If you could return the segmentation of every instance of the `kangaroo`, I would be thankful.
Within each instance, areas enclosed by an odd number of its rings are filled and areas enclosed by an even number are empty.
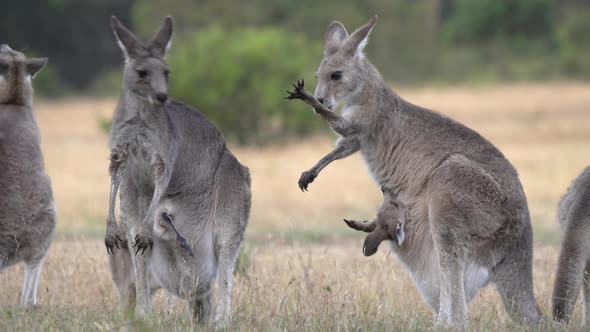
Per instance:
[[[558,208],[558,220],[563,235],[553,295],[553,316],[556,321],[569,322],[573,308],[581,288],[583,289],[584,305],[584,321],[586,326],[590,326],[590,204],[590,167],[588,167],[574,180],[561,199]]]
[[[339,136],[336,148],[300,177],[299,187],[306,191],[309,185],[329,163],[360,151],[369,173],[378,185],[394,189],[400,202],[410,210],[410,222],[404,227],[405,239],[402,249],[413,250],[399,257],[410,271],[424,299],[433,309],[437,323],[441,325],[462,325],[467,319],[467,302],[490,281],[494,283],[510,316],[519,322],[534,323],[545,321],[533,293],[532,266],[533,253],[531,224],[526,198],[515,169],[496,147],[476,132],[445,116],[407,102],[393,92],[363,53],[370,33],[379,20],[375,15],[370,21],[350,34],[339,21],[331,23],[325,36],[324,56],[317,71],[317,83],[315,94],[311,96],[301,81],[287,99],[301,99],[311,105]],[[342,115],[331,111],[343,103]]]
[[[56,221],[56,209],[49,177],[45,174],[43,157],[40,145],[40,133],[33,111],[33,95],[32,80],[46,64],[47,58],[27,59],[23,53],[13,50],[6,44],[0,46],[0,189],[0,262],[0,270],[22,261],[25,265],[25,277],[21,302],[24,307],[36,305],[39,274],[45,257],[53,240]]]
[[[398,202],[397,197],[390,189],[382,188],[384,199],[375,219],[368,221],[360,221],[344,219],[344,222],[351,228],[360,231],[370,233],[366,238],[363,247],[363,252],[365,256],[371,256],[376,252],[381,242],[387,240],[393,241],[399,249],[405,239],[404,226],[408,221],[409,211],[402,203]]]
[[[212,309],[212,283],[218,279],[218,304],[215,320],[217,326],[227,323],[231,316],[230,297],[235,260],[247,225],[251,203],[250,177],[248,168],[240,164],[227,147],[224,138],[214,125],[194,108],[168,98],[168,82],[170,71],[165,59],[171,44],[173,22],[171,17],[166,17],[162,26],[149,43],[142,42],[113,16],[110,24],[125,58],[122,93],[115,113],[109,141],[111,183],[105,242],[109,256],[112,274],[124,304],[134,309],[137,315],[144,316],[149,312],[151,292],[161,287],[176,296],[187,300],[193,317],[201,323],[209,323]],[[120,191],[120,226],[115,219],[115,200]]]

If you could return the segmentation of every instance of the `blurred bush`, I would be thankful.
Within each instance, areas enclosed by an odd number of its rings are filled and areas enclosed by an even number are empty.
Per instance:
[[[565,21],[561,28],[559,34],[561,46],[561,57],[566,74],[571,76],[580,77],[590,77],[590,12],[586,11],[577,11],[571,13]]]
[[[285,92],[295,80],[303,77],[309,79],[313,78],[313,71],[321,57],[321,47],[300,35],[275,28],[246,28],[229,32],[218,26],[214,26],[189,35],[175,43],[168,60],[171,68],[171,96],[198,109],[217,125],[226,137],[239,143],[263,143],[308,133],[325,126],[301,103],[284,101]],[[309,82],[307,88],[313,90],[313,86]]]
[[[89,94],[97,96],[110,96],[117,95],[121,92],[122,78],[123,61],[122,60],[119,68],[106,71],[97,76],[97,77],[94,81],[90,86],[88,90]]]
[[[51,63],[51,59],[49,59],[49,63],[36,75],[33,81],[33,86],[35,91],[35,95],[38,95],[47,98],[54,98],[62,96],[67,93],[68,89],[63,82],[54,66]]]
[[[457,44],[479,44],[486,43],[497,38],[501,38],[507,41],[516,41],[520,43],[525,43],[532,39],[551,39],[556,25],[556,9],[553,0],[514,0],[508,1],[486,0],[457,0],[454,6],[454,11],[445,24],[445,33],[450,41]]]

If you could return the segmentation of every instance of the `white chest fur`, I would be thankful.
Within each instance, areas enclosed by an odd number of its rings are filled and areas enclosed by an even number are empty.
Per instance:
[[[358,106],[344,106],[341,113],[342,117],[343,117],[347,120],[351,121],[358,112],[360,109],[360,107]]]

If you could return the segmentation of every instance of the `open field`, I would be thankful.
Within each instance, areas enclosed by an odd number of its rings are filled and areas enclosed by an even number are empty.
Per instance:
[[[346,228],[341,217],[366,218],[373,215],[381,200],[380,190],[371,182],[358,155],[331,164],[310,187],[310,192],[301,193],[296,184],[300,174],[333,148],[333,139],[317,137],[286,145],[257,148],[232,148],[239,159],[251,169],[253,184],[253,208],[246,240],[248,264],[236,280],[233,296],[235,327],[240,329],[335,330],[422,330],[432,327],[429,309],[423,304],[408,275],[393,256],[388,256],[384,246],[375,258],[361,256],[362,236]],[[111,284],[102,237],[104,233],[108,191],[107,158],[107,136],[99,127],[100,119],[109,119],[116,100],[73,99],[59,102],[38,102],[37,119],[42,132],[47,171],[51,176],[59,212],[58,235],[42,273],[39,290],[41,307],[26,313],[16,308],[21,290],[22,267],[12,268],[0,274],[0,330],[22,329],[111,330],[130,324],[116,309],[117,299]],[[590,102],[590,83],[509,84],[503,87],[414,89],[397,91],[404,98],[417,104],[435,109],[460,121],[475,129],[498,146],[519,171],[529,202],[535,233],[535,292],[544,310],[548,312],[560,236],[554,217],[557,201],[569,183],[590,161],[590,119],[587,115]],[[517,328],[507,322],[503,308],[493,288],[487,288],[470,306],[471,327],[479,329]],[[157,319],[138,327],[159,329],[170,328],[170,323],[190,327],[183,308],[177,303],[169,315],[161,294],[156,302]],[[302,105],[301,111],[313,114]]]

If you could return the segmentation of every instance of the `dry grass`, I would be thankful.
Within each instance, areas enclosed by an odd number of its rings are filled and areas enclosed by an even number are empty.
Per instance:
[[[234,152],[242,162],[250,167],[253,181],[253,210],[246,240],[253,249],[252,261],[245,274],[238,277],[233,294],[235,327],[241,329],[269,329],[356,330],[361,329],[420,330],[432,327],[429,310],[422,302],[407,274],[394,257],[388,257],[383,249],[376,258],[368,259],[361,256],[361,236],[343,226],[342,217],[366,218],[373,215],[380,201],[380,192],[367,175],[359,156],[335,162],[312,184],[308,193],[301,193],[296,184],[300,173],[311,166],[334,146],[331,139],[319,137],[288,145],[259,148],[233,148]],[[51,176],[59,210],[58,240],[54,243],[40,280],[40,308],[25,313],[15,307],[21,290],[22,267],[12,268],[0,274],[0,329],[39,330],[43,329],[94,330],[115,329],[128,323],[115,307],[117,300],[111,285],[104,248],[100,240],[103,234],[108,192],[107,163],[107,138],[98,125],[100,119],[110,117],[116,101],[80,99],[52,103],[38,102],[37,119],[42,131],[47,170]],[[479,88],[452,88],[399,91],[400,95],[417,104],[433,108],[474,128],[497,145],[513,163],[519,172],[527,195],[535,229],[536,252],[535,269],[536,294],[544,309],[548,310],[557,254],[558,230],[554,220],[556,202],[568,184],[590,161],[587,148],[590,144],[590,117],[583,116],[590,102],[590,85],[579,83],[551,83]],[[503,309],[493,289],[485,289],[470,306],[471,326],[478,329],[516,328],[507,322]],[[183,327],[191,326],[181,306],[171,315],[165,313],[162,299],[157,299],[156,318],[143,327],[158,329],[168,328],[171,322]]]
[[[252,263],[245,274],[236,276],[233,295],[234,330],[420,330],[433,329],[430,310],[421,300],[413,283],[397,259],[382,250],[375,257],[368,259],[362,256],[359,241],[344,243],[286,246],[273,244],[256,249]],[[0,307],[0,331],[4,325],[19,330],[94,330],[111,329],[138,324],[121,315],[117,307],[117,297],[111,285],[103,243],[98,240],[82,241],[60,241],[54,244],[43,271],[39,292],[40,308],[25,312],[12,305]],[[494,289],[489,286],[469,305],[471,328],[485,330],[499,328],[520,329],[510,322]],[[535,292],[544,310],[548,311],[557,251],[549,247],[537,247],[534,264]],[[187,317],[187,310],[180,301],[174,304],[171,314],[166,307],[162,292],[155,297],[154,317],[144,327],[157,330],[169,328],[171,323],[181,329],[193,327]],[[0,294],[0,303],[18,303],[22,276],[22,267],[10,269],[0,277],[0,284],[5,291]]]

